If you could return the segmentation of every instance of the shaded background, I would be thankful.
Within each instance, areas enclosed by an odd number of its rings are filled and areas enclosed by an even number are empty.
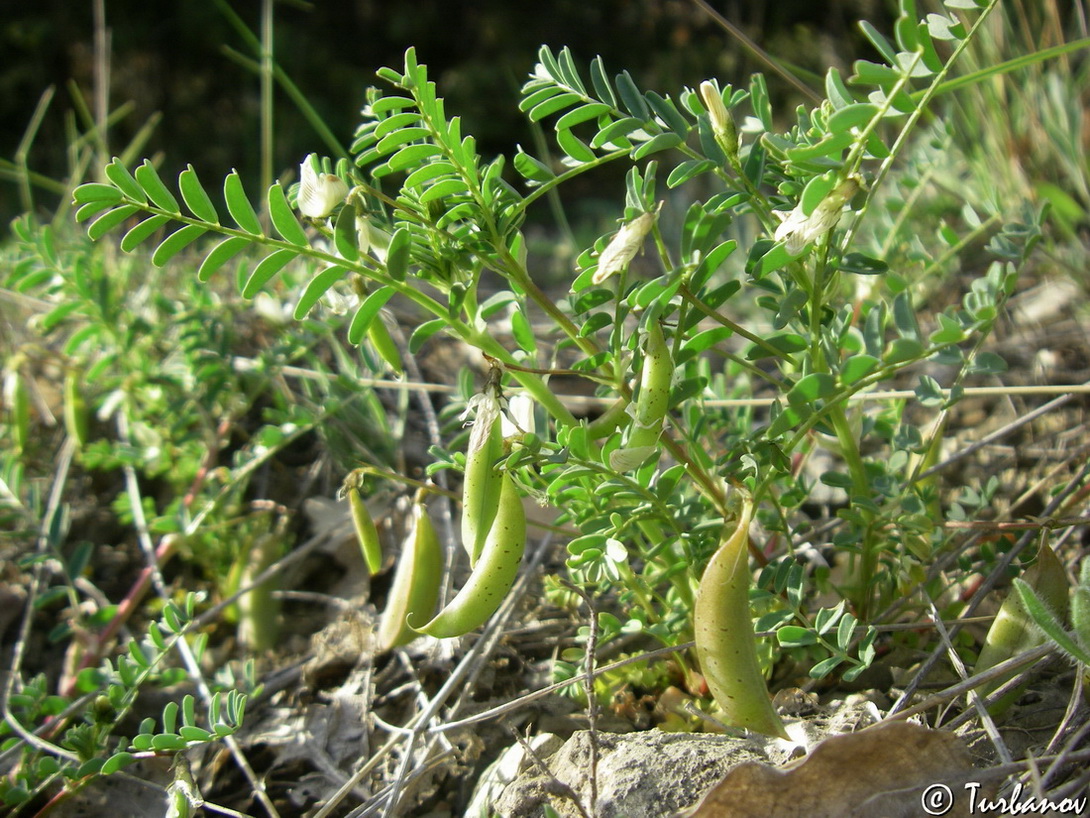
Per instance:
[[[483,156],[512,151],[515,143],[531,144],[530,133],[516,106],[518,89],[532,68],[539,45],[570,46],[581,66],[600,53],[611,75],[628,68],[641,86],[672,94],[711,76],[744,87],[752,71],[765,70],[692,0],[557,0],[526,5],[500,0],[453,3],[448,0],[358,0],[354,2],[276,3],[274,56],[344,143],[350,142],[367,86],[377,83],[373,72],[382,65],[400,66],[405,48],[413,44],[447,99],[447,112],[464,117],[464,131],[476,135]],[[109,149],[119,153],[156,111],[163,117],[141,155],[162,155],[162,170],[169,179],[191,161],[209,184],[235,168],[256,191],[259,169],[259,78],[225,52],[229,47],[253,59],[256,55],[230,23],[217,0],[179,0],[167,4],[105,0],[106,24],[111,33],[110,108],[131,100],[135,109],[109,133]],[[57,90],[28,156],[30,169],[54,179],[67,177],[73,86],[92,102],[94,51],[93,3],[50,0],[27,4],[7,0],[0,31],[0,158],[13,158],[39,97],[51,85]],[[782,0],[776,4],[746,0],[712,0],[712,5],[770,53],[820,77],[827,65],[849,66],[852,58],[870,53],[854,22],[864,16],[879,25],[895,4],[881,0]],[[275,172],[294,167],[307,152],[325,147],[289,99],[277,89]],[[21,209],[11,180],[0,180],[0,214],[6,223]],[[250,0],[231,6],[256,34],[260,21],[260,3]],[[773,95],[783,99],[795,93],[767,70]],[[57,200],[39,189],[34,204],[48,210]]]

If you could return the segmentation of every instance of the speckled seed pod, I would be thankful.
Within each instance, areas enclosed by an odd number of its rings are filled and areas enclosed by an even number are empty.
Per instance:
[[[480,557],[467,582],[445,608],[429,622],[417,630],[440,639],[465,635],[484,624],[496,611],[513,586],[526,545],[526,521],[521,499],[510,475],[504,473],[502,477],[499,503],[495,518],[486,538]]]

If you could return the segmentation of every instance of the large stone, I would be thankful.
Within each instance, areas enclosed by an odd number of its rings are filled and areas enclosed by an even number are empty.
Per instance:
[[[828,735],[854,731],[879,719],[876,707],[861,696],[800,719],[789,719],[786,725],[792,741],[754,735],[741,738],[722,735],[665,732],[657,730],[623,734],[597,733],[597,773],[593,774],[590,733],[585,731],[576,732],[557,752],[544,760],[548,772],[533,760],[520,755],[518,767],[523,771],[494,798],[488,818],[543,818],[546,803],[564,818],[584,818],[574,800],[598,818],[665,818],[694,805],[732,769],[747,761],[778,767],[801,756]],[[496,778],[485,775],[477,791],[489,780],[492,792],[498,790]],[[592,778],[596,785],[596,805],[591,809]]]
[[[595,814],[600,818],[661,818],[695,802],[733,767],[746,760],[777,764],[786,761],[792,745],[763,738],[745,739],[652,730],[621,735],[598,733],[597,798]],[[591,793],[591,752],[590,733],[583,731],[572,736],[562,749],[548,760],[550,776],[532,763],[524,774],[506,787],[492,807],[502,818],[530,818],[544,815],[543,805],[549,803],[563,818],[581,818],[568,792],[588,806]]]

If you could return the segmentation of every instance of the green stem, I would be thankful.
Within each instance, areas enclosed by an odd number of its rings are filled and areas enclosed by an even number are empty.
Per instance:
[[[879,187],[903,148],[927,106],[938,92],[953,65],[968,46],[1000,0],[992,0],[981,13],[964,39],[960,41],[950,57],[921,96],[912,98],[917,106],[910,115],[872,182],[865,201],[842,238],[841,248],[849,247],[869,208],[875,192]]]
[[[683,284],[678,291],[686,303],[694,307],[706,316],[750,341],[772,355],[794,366],[797,362],[788,354],[770,344],[764,339],[728,318],[721,313],[709,307],[698,298]],[[735,362],[748,369],[751,373],[770,381],[775,382],[769,375],[750,363],[732,356]]]
[[[523,200],[512,208],[512,214],[519,214],[523,212],[537,199],[548,194],[554,189],[570,179],[588,171],[628,155],[629,151],[625,149],[618,149],[569,170],[544,183],[522,199]]]
[[[507,371],[539,403],[562,425],[577,425],[577,421],[570,411],[559,399],[539,376],[521,369],[512,368]],[[463,322],[445,316],[451,321],[451,327],[463,340],[502,362],[516,363],[510,352],[486,332],[475,331]]]

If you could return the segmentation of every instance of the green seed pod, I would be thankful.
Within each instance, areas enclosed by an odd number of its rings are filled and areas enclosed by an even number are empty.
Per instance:
[[[26,450],[29,440],[30,416],[28,387],[20,368],[17,364],[5,373],[4,384],[4,402],[8,408],[8,420],[16,452],[21,453]]]
[[[254,652],[262,653],[273,648],[278,642],[280,631],[280,603],[274,592],[279,589],[279,578],[274,576],[255,586],[238,599],[238,640]],[[239,580],[239,587],[248,586],[283,555],[283,541],[277,533],[266,533],[257,537],[244,558]]]
[[[747,494],[742,494],[742,511],[737,521],[724,531],[724,539],[705,570],[695,600],[693,622],[697,653],[705,679],[728,724],[773,736],[787,738],[783,724],[773,708],[759,665],[749,605],[748,531],[754,508],[752,498]]]
[[[479,559],[465,585],[439,614],[425,625],[416,630],[438,638],[451,638],[467,634],[486,622],[498,608],[514,584],[526,545],[526,521],[521,499],[510,475],[503,473],[498,508]]]
[[[632,423],[624,447],[610,453],[610,466],[618,471],[626,471],[636,468],[659,451],[658,444],[669,405],[670,387],[674,366],[670,350],[659,322],[654,321],[648,330],[639,391],[636,397]]]
[[[470,559],[471,567],[475,566],[483,550],[486,538],[497,512],[500,500],[502,475],[495,465],[503,453],[502,425],[498,405],[494,399],[486,398],[480,405],[467,451],[464,481],[461,524],[462,543]]]
[[[430,617],[435,609],[442,581],[443,559],[441,545],[425,506],[420,502],[414,506],[414,524],[399,561],[376,637],[379,650],[385,651],[412,641],[419,635],[408,626],[409,620]]]
[[[1046,637],[1034,623],[1019,594],[1012,590],[1005,599],[988,632],[973,672],[980,673],[1022,652],[1044,643]],[[1060,620],[1064,619],[1068,608],[1069,586],[1064,567],[1050,546],[1042,544],[1035,564],[1024,572],[1023,579]],[[1023,692],[1023,686],[992,705],[989,711],[994,715],[1001,715]],[[1018,671],[1012,672],[978,689],[980,695],[987,695],[1012,678]]]
[[[587,425],[587,435],[594,440],[600,439],[609,435],[628,424],[632,420],[628,413],[629,401],[623,397],[618,399],[601,415]]]
[[[63,417],[66,431],[81,448],[88,442],[88,412],[82,389],[81,374],[76,368],[69,368],[65,374],[64,389]]]
[[[362,494],[358,472],[352,472],[346,478],[340,493],[348,497],[354,526],[361,551],[370,574],[375,575],[381,571],[383,558],[381,542],[377,529],[364,500]]]

